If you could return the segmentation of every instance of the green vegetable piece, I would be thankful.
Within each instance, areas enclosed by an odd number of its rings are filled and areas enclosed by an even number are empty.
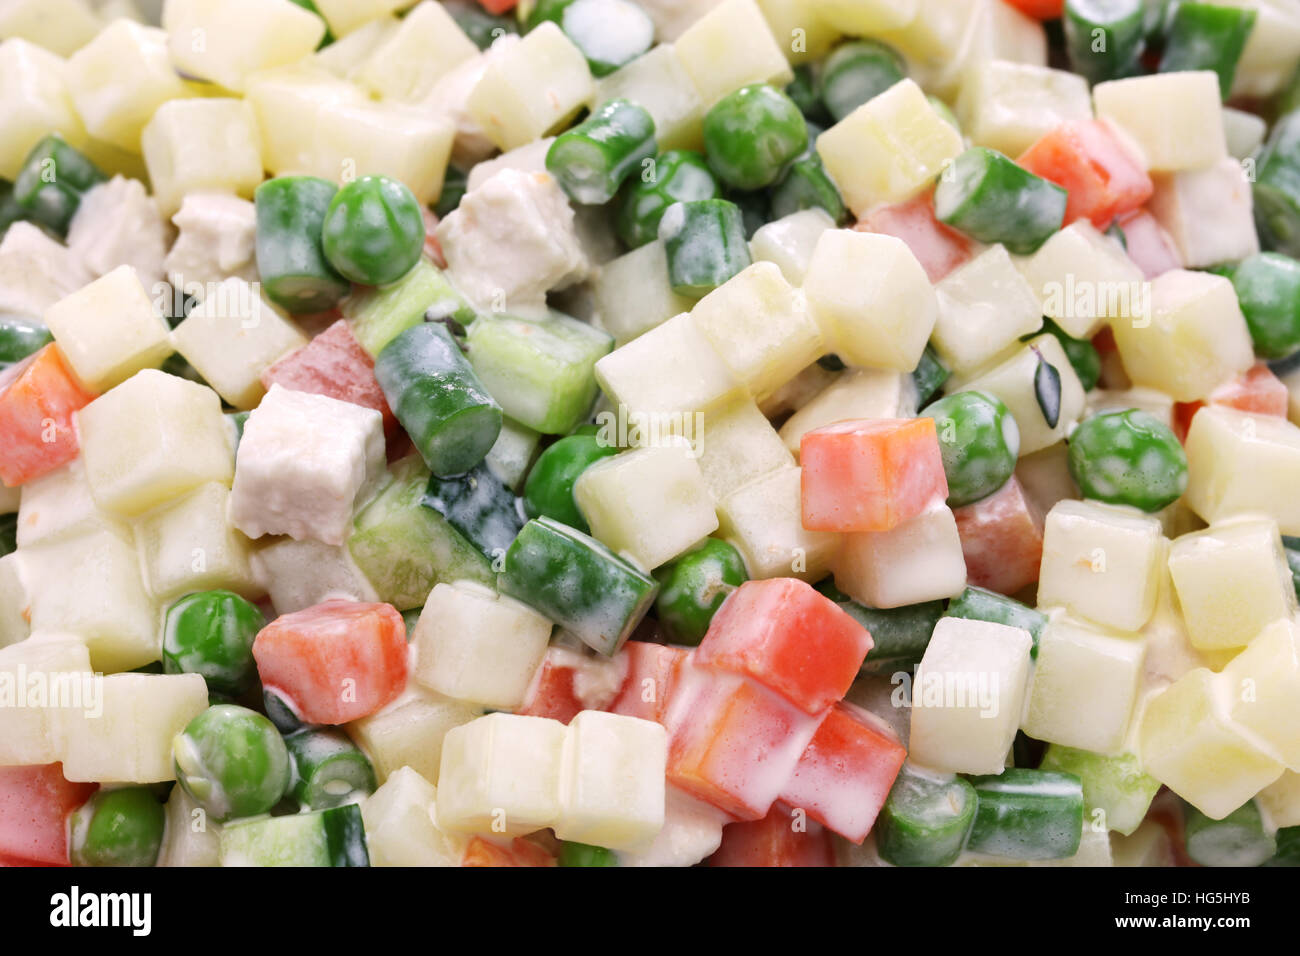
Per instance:
[[[654,120],[644,108],[626,99],[616,99],[602,105],[582,123],[559,135],[548,149],[545,160],[546,168],[571,198],[584,205],[601,205],[612,199],[624,181],[657,153]],[[576,2],[622,3],[626,0],[576,0]]]
[[[69,861],[76,866],[121,867],[151,867],[155,865],[162,845],[165,826],[165,809],[147,786],[132,786],[97,791],[88,802],[72,813],[69,823]]]
[[[1039,641],[1048,622],[1046,615],[1011,598],[990,590],[969,585],[958,597],[952,600],[944,616],[1001,624],[1026,630],[1032,637],[1031,656],[1036,658]]]
[[[1288,256],[1273,252],[1265,252],[1248,257],[1232,270],[1230,275],[1257,354],[1265,359],[1274,360],[1288,358],[1300,349],[1300,263]]]
[[[749,579],[742,556],[730,543],[710,537],[702,545],[655,571],[654,575],[660,585],[656,606],[657,618],[676,643],[695,646],[702,640],[714,615],[731,592]]]
[[[1139,761],[1133,754],[1103,755],[1051,743],[1039,765],[1039,769],[1061,771],[1080,777],[1082,784],[1087,826],[1097,824],[1126,835],[1131,833],[1141,824],[1160,786],[1159,782],[1142,771]]]
[[[946,866],[955,862],[960,855],[973,825],[978,802],[974,786],[960,777],[928,771],[905,762],[878,817],[874,829],[878,851],[882,859],[897,866]]]
[[[873,645],[860,670],[865,674],[887,674],[910,669],[921,661],[935,626],[944,613],[944,602],[939,600],[887,609],[874,609],[853,600],[835,587],[833,580],[828,578],[816,585],[818,591],[837,603],[846,612],[866,628],[873,638]]]
[[[338,188],[332,182],[310,176],[280,176],[262,183],[253,194],[256,211],[256,253],[259,276],[269,299],[291,313],[317,313],[333,308],[351,290],[351,285],[327,262],[322,243],[322,230],[327,210]]]
[[[0,558],[15,551],[17,547],[16,538],[17,522],[18,516],[16,513],[0,515]]]
[[[990,394],[977,391],[962,391],[938,400],[921,411],[920,416],[934,418],[949,491],[947,502],[952,507],[959,507],[983,499],[1000,489],[1009,479],[1014,471],[1019,451],[1019,430],[1014,418],[1001,400]]]
[[[732,189],[724,192],[723,198],[735,204],[740,211],[744,234],[747,241],[753,238],[754,233],[771,219],[768,199],[769,191],[756,191],[750,192]]]
[[[1291,867],[1300,866],[1300,826],[1279,828],[1274,836],[1277,850],[1273,858],[1262,865],[1271,867]]]
[[[739,89],[723,98],[706,113],[703,123],[705,153],[710,167],[722,182],[741,190],[758,190],[774,183],[788,164],[804,152],[808,144],[808,132],[802,113],[790,97],[773,87],[765,84],[753,84]]]
[[[619,453],[618,448],[600,441],[594,434],[575,434],[560,439],[543,451],[529,473],[524,487],[523,508],[528,518],[548,517],[585,533],[591,531],[574,500],[573,489],[577,479],[593,462]]]
[[[1081,780],[1072,774],[1053,771],[1009,768],[999,775],[969,777],[978,795],[978,804],[967,847],[972,852],[1020,860],[1066,859],[1077,852],[1082,833],[1084,804]]]
[[[879,41],[863,39],[842,43],[823,62],[821,75],[822,95],[828,111],[835,121],[841,120],[867,101],[884,92],[907,76],[906,64],[895,49]]]
[[[266,717],[246,708],[233,705],[218,705],[209,708],[190,722],[173,740],[173,754],[177,780],[187,793],[217,822],[266,813],[280,801],[290,787],[290,761],[284,742],[274,724]]]
[[[1046,423],[1054,429],[1059,421],[1062,400],[1061,377],[1058,369],[1046,360],[1039,351],[1034,349],[1038,359],[1034,379],[1035,398]]]
[[[675,202],[719,198],[721,189],[701,153],[688,150],[671,150],[662,153],[650,164],[644,164],[640,174],[628,178],[619,199],[615,226],[619,236],[630,248],[637,248],[657,238],[659,224],[665,210]]]
[[[395,282],[405,275],[420,261],[426,236],[425,225],[419,202],[409,188],[399,181],[384,176],[370,175],[360,177],[344,185],[334,196],[327,209],[322,231],[324,253],[332,267],[346,279],[363,285],[380,286]]]
[[[327,809],[241,822],[223,828],[220,838],[220,859],[223,866],[302,867],[369,867],[369,859],[361,811],[356,803]]]
[[[1180,497],[1188,485],[1188,460],[1180,442],[1168,427],[1149,413],[1138,408],[1097,414],[1083,421],[1069,436],[1069,472],[1086,498],[1117,504],[1131,505],[1147,512],[1159,511]]]
[[[431,477],[422,503],[444,516],[452,526],[480,549],[490,561],[503,556],[523,524],[515,496],[484,462],[464,476],[452,478]]]
[[[441,192],[437,201],[432,210],[439,219],[444,218],[456,209],[468,188],[468,177],[465,171],[454,165],[449,165],[446,171]]]
[[[1049,318],[1044,318],[1042,329],[1021,338],[1022,342],[1045,332],[1051,334],[1060,342],[1065,353],[1085,390],[1089,391],[1095,387],[1100,377],[1101,367],[1101,358],[1097,350],[1089,340],[1075,338],[1069,335]]]
[[[1146,16],[1143,0],[1066,0],[1063,21],[1066,50],[1072,69],[1093,84],[1130,75],[1136,72],[1139,58],[1145,48]]]
[[[931,400],[949,378],[951,373],[942,363],[931,345],[927,344],[917,367],[911,375],[917,391],[918,404],[923,406]]]
[[[668,263],[670,286],[679,294],[697,300],[752,264],[741,210],[735,203],[720,199],[676,202],[665,211],[659,225],[659,238],[664,242]]]
[[[1252,799],[1219,821],[1212,819],[1189,804],[1185,805],[1185,838],[1187,855],[1195,862],[1203,866],[1222,867],[1257,867],[1273,858],[1278,849],[1275,837],[1264,829],[1263,821],[1257,804]]]
[[[940,176],[934,197],[936,217],[942,222],[982,242],[1001,243],[1013,254],[1026,255],[1035,251],[1062,226],[1068,193],[1059,186],[1031,173],[1000,153],[984,147],[974,147],[962,153]]]
[[[1300,600],[1300,538],[1289,536],[1282,536],[1282,540],[1289,568],[1290,568],[1298,600]]]
[[[785,92],[796,105],[807,120],[825,125],[833,121],[823,101],[820,79],[812,64],[804,63],[794,67],[792,80],[785,88]]]
[[[1161,72],[1212,70],[1218,75],[1222,98],[1226,100],[1232,87],[1240,57],[1254,27],[1257,15],[1254,9],[1182,0],[1174,7],[1159,68]]]
[[[607,848],[569,841],[563,841],[558,856],[558,867],[611,867],[619,865],[617,854]]]
[[[16,315],[2,315],[0,319],[0,369],[10,364],[18,362],[42,348],[53,340],[52,335],[46,327],[37,321]]]
[[[282,735],[288,735],[302,730],[307,727],[290,702],[273,690],[263,689],[263,708],[268,718]]]
[[[197,673],[204,677],[210,691],[237,696],[252,687],[256,680],[257,670],[252,654],[253,641],[266,622],[257,606],[232,592],[223,589],[188,594],[171,605],[166,612],[163,640],[164,674]]]
[[[42,138],[29,152],[13,185],[12,197],[23,213],[23,217],[47,228],[61,237],[65,236],[85,192],[107,179],[104,173],[87,157],[54,133]]]
[[[374,792],[377,785],[373,767],[363,752],[341,731],[330,729],[305,729],[284,738],[293,769],[290,794],[302,807],[316,810],[338,806]]]
[[[454,288],[438,268],[423,260],[397,283],[382,289],[366,289],[352,296],[344,305],[344,312],[349,318],[354,336],[368,354],[375,358],[400,333],[429,319],[450,319],[466,327],[475,320],[475,312]]]
[[[1283,253],[1294,258],[1300,257],[1300,110],[1282,116],[1275,124],[1267,142],[1256,158],[1253,197],[1255,222],[1261,246],[1265,250]]]
[[[814,150],[795,160],[782,178],[772,189],[770,199],[770,215],[772,219],[779,219],[796,212],[812,208],[822,208],[837,224],[845,219],[847,211],[838,189],[826,171],[820,157]]]

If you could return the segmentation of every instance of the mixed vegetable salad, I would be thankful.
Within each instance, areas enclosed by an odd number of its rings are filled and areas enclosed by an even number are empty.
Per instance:
[[[1278,0],[170,0],[12,0],[0,14],[0,863],[125,866],[1296,865],[1300,842],[1300,3]]]

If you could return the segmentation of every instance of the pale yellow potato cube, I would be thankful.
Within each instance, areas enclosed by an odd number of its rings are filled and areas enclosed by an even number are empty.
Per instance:
[[[849,208],[859,217],[878,204],[906,201],[925,189],[964,148],[960,133],[935,111],[919,85],[907,78],[862,105],[818,137],[815,148]]]
[[[381,785],[391,775],[407,765],[431,782],[438,781],[443,741],[449,731],[477,719],[482,713],[481,709],[460,701],[452,700],[416,687],[383,710],[348,725],[347,732],[369,756]]]
[[[386,99],[417,104],[427,97],[437,80],[459,64],[478,56],[478,49],[442,5],[434,0],[424,0],[399,21],[399,26],[382,40],[352,74],[352,79],[374,94]]]
[[[141,143],[155,198],[163,215],[168,218],[177,211],[185,194],[200,190],[231,192],[248,199],[264,177],[258,128],[252,108],[242,101],[224,98],[171,100],[161,105],[143,131]]]
[[[133,540],[109,530],[96,530],[70,538],[50,540],[22,551],[23,580],[30,588],[31,627],[34,632],[53,631],[75,634],[88,645],[92,667],[97,671],[110,672],[139,667],[160,659],[161,641],[156,606],[147,593]]]
[[[1265,816],[1269,825],[1280,828],[1300,825],[1300,773],[1288,770],[1272,784],[1262,790],[1256,797],[1261,811]]]
[[[29,41],[61,56],[69,56],[92,40],[103,27],[104,22],[87,0],[8,0],[0,6],[0,39],[19,38]]]
[[[963,72],[956,78],[959,82],[969,70],[984,62],[999,60],[1041,67],[1048,66],[1048,45],[1046,32],[1042,22],[1025,14],[1004,0],[977,0],[969,35],[959,60]],[[941,95],[951,99],[952,91],[945,89]]]
[[[1176,244],[1184,266],[1193,269],[1246,259],[1260,250],[1254,221],[1251,183],[1240,161],[1227,157],[1206,168],[1157,175],[1153,177],[1156,188],[1148,207]]]
[[[1150,169],[1157,172],[1172,172],[1209,166],[1228,156],[1222,121],[1222,106],[1217,73],[1210,71],[1186,71],[1154,74],[1099,83],[1092,91],[1096,115],[1115,124],[1140,146]]]
[[[1240,161],[1248,159],[1264,142],[1268,128],[1267,122],[1256,114],[1224,106],[1223,117],[1225,140],[1229,156]]]
[[[750,241],[751,258],[756,262],[772,262],[777,265],[788,282],[795,286],[802,286],[807,268],[817,241],[824,232],[835,227],[835,223],[825,211],[818,207],[799,211],[765,224],[756,230]]]
[[[796,376],[759,404],[760,411],[769,418],[774,420],[785,417],[806,404],[844,375],[844,370],[832,371],[818,363],[814,363],[806,368]]]
[[[545,654],[553,626],[551,621],[519,602],[471,581],[437,584],[431,592],[413,632],[418,662],[413,676],[420,683],[445,696],[497,709],[518,708]]]
[[[1237,66],[1230,97],[1266,98],[1281,91],[1294,74],[1297,62],[1300,58],[1300,11],[1288,0],[1229,0],[1230,5],[1247,5],[1256,10],[1256,22],[1248,37]]]
[[[649,843],[664,825],[665,805],[666,734],[663,726],[652,721],[587,709],[575,716],[568,726],[562,750],[559,789],[559,814],[554,827],[557,838],[620,850],[636,849]]]
[[[1140,685],[1146,648],[1145,639],[1130,634],[1106,632],[1068,619],[1051,620],[1040,638],[1023,729],[1032,738],[1103,754],[1116,754],[1123,750]]]
[[[1021,719],[1030,667],[1031,636],[1026,630],[993,623],[946,617],[939,619],[912,683],[909,759],[929,769],[946,772],[985,774],[1001,774]]]
[[[248,540],[230,525],[226,515],[230,490],[221,482],[210,482],[183,498],[162,506],[139,519],[135,526],[136,543],[141,555],[147,588],[155,598],[164,602],[192,591],[224,589],[255,599],[264,592],[251,571]]]
[[[661,150],[702,148],[702,122],[706,106],[671,43],[662,43],[597,82],[593,102],[598,105],[619,98],[629,99],[646,109],[654,120],[656,141]]]
[[[205,810],[180,786],[174,786],[165,805],[166,814],[163,844],[160,850],[156,865],[160,867],[215,867],[219,865],[219,839],[222,825],[210,818]]]
[[[500,56],[491,59],[485,71],[469,95],[467,109],[489,138],[501,149],[512,149],[544,136],[591,102],[595,89],[585,57],[554,23],[547,21],[538,26]]]
[[[566,727],[558,721],[547,718],[494,713],[448,731],[443,743],[436,805],[439,825],[444,831],[520,835],[554,825],[560,813],[560,778]]]
[[[963,131],[974,145],[987,147],[1012,157],[1018,156],[1044,135],[1066,122],[1093,118],[1088,82],[1080,75],[1063,70],[993,59],[973,66],[967,74],[956,103],[956,112]]]
[[[981,0],[904,0],[901,4],[888,4],[897,8],[894,25],[871,28],[869,33],[892,45],[909,58],[929,63],[957,62],[969,40],[977,17],[980,13]],[[839,0],[850,3],[854,0]]]
[[[1208,523],[1248,512],[1260,512],[1276,520],[1282,535],[1300,535],[1300,501],[1294,491],[1300,484],[1300,428],[1288,421],[1271,416],[1255,415],[1224,407],[1210,405],[1194,416],[1185,445],[1189,463],[1189,482],[1184,501]]]
[[[955,517],[943,500],[936,499],[925,511],[888,531],[845,534],[839,552],[831,561],[837,588],[873,608],[891,608],[957,596],[966,588],[966,567]]]
[[[976,369],[1011,349],[1022,337],[1038,330],[1042,325],[1042,308],[1034,290],[1016,268],[1005,248],[998,243],[952,272],[937,284],[938,315],[931,340],[936,350],[951,370],[958,372]]]
[[[1149,286],[1143,274],[1118,245],[1104,236],[1085,220],[1079,220],[1053,235],[1033,255],[1016,260],[1018,267],[1042,303],[1043,314],[1054,320],[1068,335],[1086,339],[1096,333],[1106,320],[1127,320],[1149,316]]]
[[[82,782],[151,783],[173,780],[172,739],[209,706],[205,680],[198,674],[115,674],[101,678],[102,714],[80,711],[65,714],[66,753],[63,760],[63,774],[67,780]]]
[[[30,634],[30,590],[25,579],[24,556],[16,551],[0,558],[0,647],[5,647],[26,640]]]
[[[1222,819],[1282,775],[1284,764],[1250,740],[1228,714],[1227,690],[1218,676],[1204,667],[1192,670],[1152,699],[1145,707],[1139,729],[1139,756],[1144,770],[1212,819]]]
[[[311,172],[316,170],[316,143],[318,132],[318,117],[328,105],[364,105],[369,102],[362,91],[310,61],[304,61],[298,64],[260,72],[249,76],[244,99],[254,108],[260,139],[262,159],[268,171],[275,175]],[[339,171],[331,168],[329,179],[337,176]]]
[[[172,62],[186,74],[215,83],[232,91],[242,91],[248,74],[257,70],[292,63],[312,53],[326,32],[321,18],[288,0],[166,0],[161,25],[167,33]]]
[[[1017,423],[1020,437],[1019,455],[1024,456],[1048,447],[1060,441],[1080,418],[1085,406],[1086,396],[1082,386],[1059,341],[1055,336],[1045,333],[1032,339],[1010,357],[993,368],[962,384],[959,390],[977,390],[991,393],[1005,404]],[[1034,382],[1040,356],[1060,372],[1061,392],[1059,416],[1056,426],[1049,426],[1037,399]]]
[[[781,439],[792,454],[799,456],[802,436],[810,431],[836,422],[853,419],[914,417],[916,410],[915,389],[909,375],[880,369],[849,369],[800,407],[782,426],[779,433]]]
[[[400,104],[332,102],[322,106],[315,118],[314,145],[309,170],[320,176],[342,184],[363,175],[385,175],[405,183],[421,203],[432,203],[440,195],[454,137],[454,130],[446,120]]]
[[[1294,619],[1287,617],[1267,625],[1250,644],[1224,667],[1221,676],[1225,685],[1230,715],[1233,720],[1264,742],[1292,771],[1300,769],[1300,691],[1300,650],[1297,646],[1300,628]]]
[[[120,19],[111,24],[69,59],[66,72],[70,94],[88,132],[92,135],[129,151],[139,152],[142,130],[158,107],[168,100],[190,96],[189,92],[173,67],[167,45],[167,35],[163,30]]]
[[[343,37],[375,20],[385,18],[412,5],[415,0],[320,0],[315,4],[334,36]]]
[[[260,290],[239,278],[230,278],[219,284],[171,333],[171,344],[200,374],[227,403],[239,409],[252,410],[266,393],[259,377],[281,357],[307,344],[308,340],[293,322],[281,316],[260,294]]]
[[[360,804],[371,866],[420,867],[440,866],[445,867],[460,866],[468,841],[461,835],[443,833],[437,825],[435,787],[411,767],[403,767],[393,773],[383,785]]]
[[[594,303],[603,327],[614,336],[617,344],[621,346],[661,324],[671,317],[690,310],[694,302],[674,292],[669,284],[667,258],[663,243],[657,239],[601,265],[591,282]]]
[[[759,400],[770,394],[819,357],[825,351],[821,328],[809,313],[802,298],[773,263],[760,262],[751,265],[699,300],[690,315],[737,379]]]
[[[734,491],[718,503],[719,535],[733,544],[741,553],[751,578],[795,577],[808,581],[818,581],[826,574],[840,542],[840,536],[832,533],[805,530],[802,525],[801,502],[801,468],[790,466],[769,473]]]
[[[228,485],[233,480],[234,460],[230,434],[217,395],[209,388],[163,372],[146,369],[89,404],[77,414],[82,451],[91,488],[97,505],[112,513],[131,518],[212,480]]]
[[[86,645],[74,635],[49,631],[0,649],[0,685],[5,703],[0,709],[0,761],[3,766],[41,765],[62,760],[63,748],[61,712],[75,708],[94,709],[97,690]]]
[[[61,57],[24,39],[12,38],[0,43],[0,177],[12,181],[16,178],[27,155],[39,140],[55,131],[73,146],[84,147],[87,138],[83,124],[75,109],[67,84],[67,64]]]
[[[344,36],[336,38],[334,42],[320,49],[304,63],[327,70],[340,79],[350,79],[380,44],[391,38],[401,24],[397,16],[383,16],[366,23]]]
[[[649,571],[680,555],[719,527],[713,499],[696,459],[696,450],[683,438],[654,446],[634,449],[599,461],[585,469],[573,486],[573,497],[597,540]]]
[[[98,530],[111,530],[122,536],[130,536],[130,527],[116,517],[101,510],[95,503],[88,480],[83,460],[80,456],[63,466],[23,485],[21,506],[18,510],[17,541],[18,548],[27,548],[46,540],[64,538]]]
[[[1134,386],[1121,390],[1094,389],[1087,395],[1087,408],[1084,417],[1109,411],[1121,411],[1131,409],[1137,409],[1147,412],[1172,429],[1174,425],[1173,420],[1174,400],[1165,393],[1155,389]]]
[[[1145,625],[1154,611],[1167,545],[1158,519],[1126,507],[1068,500],[1059,502],[1046,516],[1038,593],[1039,606],[1062,606],[1077,616],[1106,627],[1134,633]]]
[[[44,319],[77,378],[92,392],[103,392],[121,383],[142,369],[157,367],[173,350],[168,340],[168,328],[132,267],[124,264],[46,309]]]
[[[828,344],[847,364],[909,372],[916,367],[937,320],[938,300],[924,270],[906,244],[892,236],[837,229],[822,233],[814,250],[803,286],[810,312],[825,334]]]
[[[346,599],[369,603],[378,601],[379,597],[373,586],[356,564],[348,547],[344,545],[329,545],[322,542],[280,537],[257,549],[250,558],[255,578],[265,586],[275,610],[281,614],[292,613],[332,599]]]
[[[723,0],[683,32],[676,40],[675,51],[695,86],[706,108],[711,106],[736,89],[755,83],[769,83],[778,87],[786,85],[794,77],[781,46],[775,38],[755,0]]]
[[[920,0],[811,0],[811,8],[816,15],[844,33],[854,36],[871,36],[883,31],[896,30],[907,26],[917,17],[922,5]]]
[[[1217,650],[1244,647],[1267,625],[1275,620],[1292,617],[1296,610],[1296,595],[1275,521],[1268,519],[1246,519],[1218,523],[1204,531],[1183,535],[1170,545],[1169,566],[1192,644],[1201,650]]]
[[[770,30],[788,61],[793,65],[819,59],[826,55],[845,32],[833,25],[820,13],[821,0],[756,0]],[[869,5],[877,0],[868,0]]]
[[[795,460],[776,431],[751,398],[738,394],[734,400],[707,414],[702,434],[697,437],[698,465],[711,495],[718,502],[746,484],[773,471],[793,465]]]

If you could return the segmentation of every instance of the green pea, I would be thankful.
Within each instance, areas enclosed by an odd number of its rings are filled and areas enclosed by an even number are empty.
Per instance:
[[[1233,270],[1231,278],[1257,354],[1271,360],[1286,358],[1300,348],[1300,262],[1279,253],[1265,252],[1249,257]]]
[[[173,739],[173,754],[177,780],[187,793],[217,822],[268,813],[288,791],[290,784],[290,760],[286,746],[275,726],[269,719],[246,708],[233,705],[217,705],[209,708],[193,720]]]
[[[1002,401],[987,393],[976,391],[962,391],[938,400],[919,413],[921,417],[932,417],[935,421],[949,492],[947,502],[952,507],[959,507],[985,498],[1000,489],[1012,475],[1016,464],[1020,443],[1018,425]]]
[[[708,111],[703,122],[704,143],[709,165],[723,182],[738,189],[753,190],[764,188],[777,180],[787,164],[804,152],[808,142],[807,126],[798,106],[785,93],[765,84],[744,86],[725,97]]]
[[[658,226],[665,210],[675,202],[718,198],[721,194],[719,186],[702,154],[688,150],[669,150],[660,154],[652,164],[628,180],[619,197],[615,224],[619,236],[630,248],[636,248],[657,239]]]
[[[1147,512],[1159,511],[1181,496],[1188,484],[1188,462],[1185,452],[1171,429],[1148,412],[1131,409],[1094,415],[1082,422],[1070,435],[1068,463],[1070,473],[1086,498],[1114,504],[1130,505]]]
[[[164,674],[197,673],[204,677],[211,691],[236,696],[251,687],[256,676],[256,666],[252,656],[253,640],[266,622],[256,606],[231,591],[215,590],[190,594],[175,602],[167,611],[163,639]]]
[[[337,272],[353,282],[373,286],[390,284],[405,275],[420,260],[425,240],[425,227],[420,205],[413,193],[402,183],[388,177],[371,175],[360,177],[341,188],[330,201],[323,224],[322,239],[326,257]]]
[[[619,865],[617,855],[612,851],[606,848],[570,841],[563,841],[557,860],[559,867],[610,867]]]
[[[656,603],[656,611],[659,621],[680,644],[698,645],[704,636],[714,615],[731,592],[747,581],[748,577],[742,557],[734,547],[725,541],[710,538],[701,546],[654,572],[661,586]]]
[[[806,154],[796,159],[771,191],[770,206],[770,217],[775,220],[806,209],[815,208],[823,209],[837,224],[845,219],[847,211],[838,189],[826,171],[820,157],[813,149]]]
[[[165,825],[165,809],[148,787],[134,786],[114,789],[101,789],[70,816],[69,860],[77,866],[150,867],[155,865],[161,848]]]
[[[529,518],[548,517],[586,533],[590,530],[573,497],[573,488],[579,476],[597,460],[617,454],[620,449],[599,440],[596,435],[574,434],[559,440],[543,451],[530,471],[524,487],[523,504],[525,513]]]

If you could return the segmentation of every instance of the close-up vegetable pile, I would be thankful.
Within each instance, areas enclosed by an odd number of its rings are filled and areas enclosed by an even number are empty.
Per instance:
[[[12,866],[1292,866],[1300,851],[1300,0],[6,0],[0,11],[0,860]]]

